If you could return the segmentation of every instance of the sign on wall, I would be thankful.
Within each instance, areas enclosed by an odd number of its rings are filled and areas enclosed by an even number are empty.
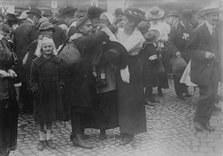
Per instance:
[[[0,3],[1,12],[2,14],[6,14],[9,13],[14,14],[15,12],[15,5],[1,5]]]

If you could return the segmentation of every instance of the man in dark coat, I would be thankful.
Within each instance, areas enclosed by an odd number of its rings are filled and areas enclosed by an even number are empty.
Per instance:
[[[31,91],[28,91],[27,86],[26,72],[25,69],[22,64],[23,59],[26,53],[26,49],[30,43],[36,39],[37,37],[38,31],[38,27],[36,26],[41,16],[41,12],[39,9],[35,8],[31,8],[29,12],[27,13],[28,15],[28,19],[23,22],[20,26],[18,26],[14,33],[14,39],[15,51],[18,57],[18,61],[17,70],[19,81],[23,82],[22,83],[22,85],[20,89],[20,100],[23,104],[23,111],[27,113],[31,113],[32,111],[32,107],[30,107],[33,102],[32,94]]]
[[[176,94],[178,98],[183,99],[186,97],[191,97],[191,96],[188,91],[187,86],[184,84],[180,83],[180,80],[185,68],[177,70],[177,71],[173,69],[179,68],[181,67],[174,67],[174,65],[177,65],[173,62],[176,61],[181,57],[182,58],[188,63],[190,59],[190,54],[186,50],[186,46],[189,40],[189,36],[190,36],[193,29],[193,25],[191,23],[192,15],[191,11],[187,10],[184,10],[181,18],[177,25],[175,27],[171,27],[171,31],[169,35],[169,42],[170,52],[171,58],[170,62],[172,63],[172,69],[174,82],[174,86]]]
[[[107,39],[107,36],[102,32],[92,35],[93,29],[91,21],[88,17],[82,17],[77,23],[76,27],[78,32],[77,35],[78,38],[73,40],[74,45],[75,44],[81,55],[82,59],[79,63],[73,65],[67,68],[65,73],[66,81],[66,85],[65,92],[67,95],[67,101],[70,106],[70,115],[72,128],[72,132],[70,137],[72,141],[74,146],[90,149],[94,147],[84,141],[82,137],[81,120],[81,116],[84,116],[87,112],[92,106],[92,98],[91,94],[92,90],[89,85],[92,83],[92,70],[90,56],[94,47],[97,43],[101,43]]]
[[[204,14],[205,22],[197,27],[192,34],[193,34],[187,47],[191,54],[191,81],[199,86],[200,93],[199,100],[197,105],[195,114],[194,119],[194,126],[197,131],[204,131],[202,130],[214,131],[214,128],[210,126],[210,120],[218,89],[218,76],[219,78],[218,68],[220,53],[218,47],[218,41],[217,34],[215,27],[218,21],[219,12],[219,8],[213,8],[209,7],[209,8],[204,9]]]

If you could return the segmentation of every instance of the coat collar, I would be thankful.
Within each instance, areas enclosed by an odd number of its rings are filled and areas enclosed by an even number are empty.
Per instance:
[[[38,65],[36,66],[40,66],[47,61],[51,61],[56,63],[60,63],[61,62],[60,58],[59,58],[56,56],[52,56],[51,58],[47,59],[42,56],[40,57],[35,59],[34,62]]]

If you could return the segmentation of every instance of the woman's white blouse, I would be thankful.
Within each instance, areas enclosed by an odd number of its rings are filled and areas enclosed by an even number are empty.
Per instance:
[[[139,31],[135,29],[131,35],[125,33],[124,29],[119,29],[116,35],[116,37],[119,43],[120,43],[125,47],[129,54],[130,55],[137,55],[141,49],[145,40],[141,33],[140,31],[139,33]]]

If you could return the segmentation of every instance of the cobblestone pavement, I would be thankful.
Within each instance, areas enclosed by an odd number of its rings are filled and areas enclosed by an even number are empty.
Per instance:
[[[37,151],[38,133],[31,116],[24,115],[19,117],[19,122],[27,123],[27,127],[19,128],[18,141],[18,146],[17,151],[11,152],[10,156],[185,156],[223,156],[223,113],[219,112],[214,114],[211,119],[211,125],[215,126],[216,130],[212,133],[206,132],[200,132],[198,133],[194,130],[192,120],[198,94],[196,90],[194,97],[185,101],[178,99],[176,99],[173,88],[172,81],[170,81],[170,89],[164,91],[164,97],[160,98],[161,102],[155,106],[146,106],[147,118],[147,133],[140,134],[136,136],[131,144],[124,146],[119,145],[120,141],[113,136],[119,133],[118,128],[109,130],[107,131],[108,139],[103,141],[99,140],[98,137],[99,131],[94,129],[87,129],[86,133],[90,135],[89,142],[94,143],[97,147],[91,150],[73,147],[69,139],[69,135],[71,130],[70,122],[58,122],[53,125],[53,139],[57,147],[56,151],[48,148],[41,152]],[[219,107],[222,107],[223,103],[219,103]],[[220,91],[222,94],[222,89]],[[191,92],[192,88],[190,88]]]

